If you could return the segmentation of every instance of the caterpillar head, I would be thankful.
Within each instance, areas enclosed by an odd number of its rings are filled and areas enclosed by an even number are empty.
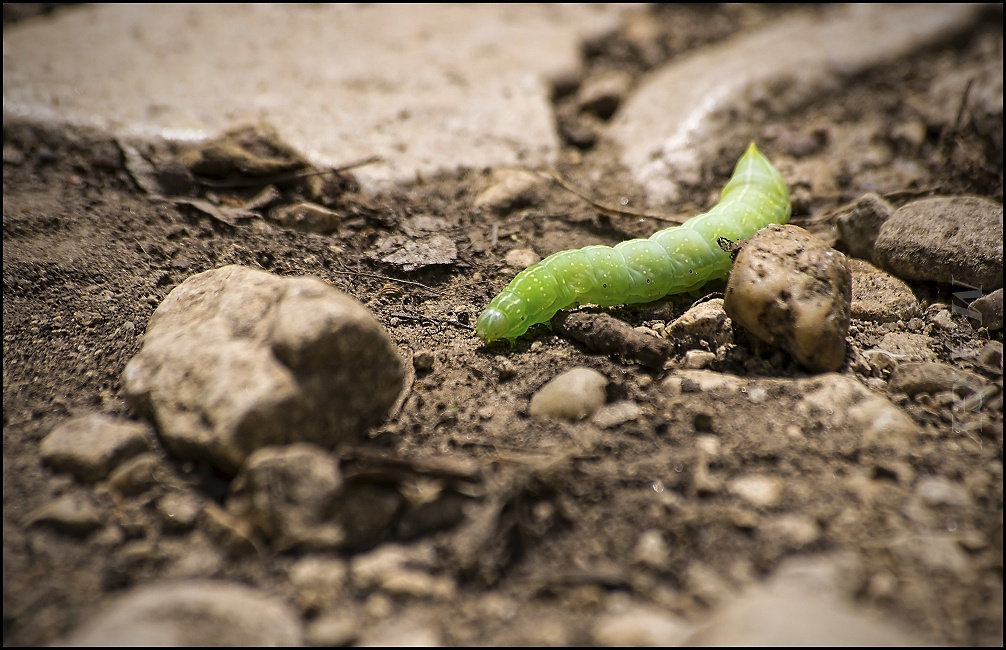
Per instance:
[[[508,322],[505,314],[501,311],[492,307],[488,307],[481,313],[476,322],[476,334],[485,342],[491,342],[499,339],[506,338],[512,328]]]

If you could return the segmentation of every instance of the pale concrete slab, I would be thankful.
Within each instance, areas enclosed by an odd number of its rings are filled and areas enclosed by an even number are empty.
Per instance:
[[[645,189],[652,205],[677,199],[681,184],[696,184],[700,179],[702,164],[720,143],[716,135],[729,120],[749,114],[754,104],[767,104],[776,115],[795,107],[821,93],[838,87],[843,79],[877,65],[909,55],[913,51],[969,28],[982,15],[983,7],[974,4],[880,5],[842,5],[818,16],[793,15],[674,60],[647,76],[614,119],[607,138],[622,150],[622,162]],[[738,153],[748,143],[738,143]]]
[[[120,136],[202,139],[246,123],[269,122],[283,138],[317,163],[334,165],[377,154],[386,162],[361,168],[355,173],[367,184],[406,180],[460,167],[550,164],[559,148],[550,101],[550,80],[579,68],[580,41],[615,27],[623,7],[604,5],[95,5],[64,9],[52,16],[5,27],[3,38],[3,116],[100,127]]]

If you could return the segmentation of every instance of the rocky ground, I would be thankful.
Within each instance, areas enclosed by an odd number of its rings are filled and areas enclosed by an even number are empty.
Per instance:
[[[323,173],[267,126],[255,126],[195,145],[131,140],[98,130],[4,119],[4,644],[136,642],[259,644],[937,644],[1002,645],[1002,9],[994,6],[958,20],[963,27],[905,35],[891,24],[867,46],[820,57],[824,33],[766,52],[764,42],[803,30],[800,19],[829,23],[827,9],[738,5],[727,8],[642,7],[623,16],[618,28],[586,42],[578,74],[555,81],[552,98],[560,154],[549,168],[475,167],[374,190],[357,179],[364,166]],[[559,250],[644,236],[711,207],[749,141],[755,141],[787,180],[797,230],[738,251],[736,275],[758,267],[776,282],[767,302],[791,314],[815,313],[809,349],[789,317],[766,334],[724,282],[643,306],[579,309],[510,343],[482,344],[472,330],[480,310],[521,268]],[[649,157],[632,153],[663,82],[682,83],[697,71],[703,80],[735,75],[741,89],[687,137]]]

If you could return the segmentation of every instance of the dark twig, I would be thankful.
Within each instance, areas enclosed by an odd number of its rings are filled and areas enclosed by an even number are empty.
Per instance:
[[[450,325],[470,333],[474,329],[469,325],[464,324],[456,320],[447,319],[443,319],[417,314],[393,313],[390,316],[413,321],[425,321],[435,323]]]
[[[679,215],[675,216],[646,211],[637,211],[619,207],[597,201],[578,188],[554,170],[538,170],[538,173],[555,182],[568,191],[574,194],[608,216],[627,216],[647,218],[678,224],[683,223],[688,217]]]
[[[433,288],[418,282],[396,278],[376,273],[364,271],[355,271],[347,269],[343,265],[342,269],[331,270],[331,272],[344,275],[361,276],[383,280],[389,282],[395,282],[419,288],[433,294],[437,293]]]
[[[245,177],[221,180],[199,178],[195,179],[200,185],[217,189],[233,189],[257,187],[287,182],[304,178],[321,175],[339,173],[360,167],[382,161],[382,156],[373,155],[368,157],[336,167],[323,169],[305,169],[268,176],[250,178]]]

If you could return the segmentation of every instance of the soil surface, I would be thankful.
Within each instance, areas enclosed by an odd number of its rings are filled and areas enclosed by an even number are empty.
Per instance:
[[[432,459],[465,476],[464,499],[499,506],[476,559],[464,559],[468,521],[449,518],[414,538],[388,529],[333,557],[345,561],[389,541],[433,544],[436,559],[423,569],[452,588],[416,595],[345,585],[339,606],[358,622],[346,641],[365,639],[368,626],[397,616],[423,622],[443,644],[591,644],[591,621],[620,601],[654,605],[686,621],[697,621],[795,556],[838,553],[855,564],[852,601],[939,644],[1002,644],[1002,335],[954,312],[956,286],[909,282],[919,302],[919,318],[886,323],[852,319],[847,357],[839,372],[898,405],[922,430],[905,454],[864,453],[812,413],[797,407],[814,376],[786,355],[735,329],[728,351],[695,342],[717,355],[706,367],[759,385],[766,399],[674,381],[689,350],[677,346],[660,369],[593,352],[541,324],[513,344],[483,345],[472,333],[477,313],[520,270],[506,263],[512,250],[529,249],[541,257],[559,250],[647,235],[668,224],[647,218],[607,214],[554,183],[500,213],[472,207],[491,182],[491,170],[467,170],[374,196],[355,188],[350,170],[329,178],[321,194],[303,178],[276,184],[287,201],[310,195],[336,213],[337,225],[325,235],[282,226],[265,210],[237,216],[205,206],[241,206],[262,188],[204,183],[186,187],[190,204],[145,193],[120,143],[98,133],[4,123],[3,469],[4,645],[51,644],[95,616],[106,599],[174,574],[186,548],[204,548],[215,561],[187,575],[235,580],[298,603],[288,575],[300,555],[261,544],[243,553],[227,545],[206,517],[178,530],[159,523],[157,503],[179,485],[208,503],[224,504],[230,479],[161,452],[158,477],[137,494],[122,495],[102,484],[84,485],[40,462],[39,442],[68,417],[95,412],[136,420],[122,394],[121,371],[139,349],[148,318],[173,287],[198,272],[236,263],[283,275],[313,275],[362,301],[384,325],[410,367],[406,400],[356,454],[393,456],[412,472]],[[752,138],[780,167],[823,164],[842,172],[824,182],[792,187],[793,221],[841,248],[835,224],[844,207],[871,190],[898,206],[931,195],[975,194],[1002,202],[1002,121],[971,119],[966,95],[941,124],[926,113],[928,92],[942,71],[1000,60],[1003,28],[997,19],[965,37],[867,73],[790,114],[741,116],[699,185],[674,211],[692,215],[710,206],[745,143]],[[739,7],[725,12],[675,6],[653,9],[646,50],[626,28],[584,46],[584,70],[624,70],[635,79],[676,55],[774,19],[785,7]],[[930,359],[979,374],[995,388],[963,417],[956,399],[922,394],[911,397],[889,388],[889,369],[860,356],[891,334],[927,336]],[[583,129],[604,129],[603,119],[576,123],[569,106],[575,85],[556,89],[557,120],[568,144],[556,171],[599,201],[630,208],[645,204],[612,153],[596,147]],[[573,423],[530,416],[529,400],[548,380],[578,365],[593,368],[609,379],[607,391],[609,417]],[[450,261],[409,270],[387,258],[388,237],[410,235],[420,218],[457,247]],[[718,286],[653,304],[597,310],[657,333]],[[934,522],[912,517],[913,495],[925,476],[962,487],[966,500]],[[47,523],[38,513],[60,495],[87,493],[105,520],[84,531]],[[779,498],[762,506],[739,498],[735,480],[753,474],[782,480]],[[955,543],[943,560],[911,543],[939,533]],[[327,611],[300,603],[305,622]],[[954,315],[950,328],[940,326],[940,311]],[[166,146],[155,153],[165,161],[177,152]],[[659,538],[656,553],[640,542]]]

